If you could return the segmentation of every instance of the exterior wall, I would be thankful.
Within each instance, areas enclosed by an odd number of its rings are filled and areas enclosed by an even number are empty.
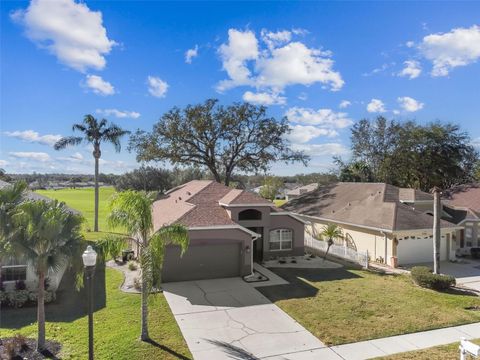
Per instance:
[[[49,279],[49,290],[56,291],[66,269],[66,266],[64,266],[57,271],[58,272],[49,271],[46,277]],[[28,290],[36,290],[38,285],[38,278],[36,274],[35,269],[31,266],[27,267],[25,284]],[[15,287],[15,281],[3,281],[3,285],[5,286],[6,291],[12,291]]]
[[[263,255],[265,260],[275,257],[291,256],[304,254],[304,223],[287,215],[271,215],[269,206],[263,207],[232,207],[228,209],[230,215],[233,221],[246,228],[253,227],[263,227],[262,242],[263,240]],[[293,242],[291,250],[269,251],[269,235],[271,230],[279,229],[280,228],[291,229],[293,232]],[[238,220],[238,215],[242,210],[253,209],[260,211],[263,214],[261,220]]]

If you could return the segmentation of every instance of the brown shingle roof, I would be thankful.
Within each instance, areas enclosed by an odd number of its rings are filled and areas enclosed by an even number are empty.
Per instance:
[[[340,222],[354,224],[360,226],[377,228],[391,231],[425,229],[433,227],[433,217],[415,210],[411,207],[399,201],[400,193],[400,188],[383,183],[345,183],[341,182],[323,186],[312,192],[285,204],[282,208],[295,213],[328,219]],[[455,225],[442,220],[442,227],[449,227]]]
[[[463,184],[455,187],[449,190],[444,192],[444,199],[448,201],[446,202],[450,205],[461,208],[468,209],[480,215],[480,184]]]
[[[221,204],[229,205],[234,204],[264,204],[270,206],[274,205],[257,195],[249,193],[243,190],[232,189],[222,184],[208,180],[194,180],[169,191],[153,204],[153,217],[155,230],[167,224],[179,223],[189,227],[199,227],[229,225],[233,225],[236,223],[231,220],[225,208]]]

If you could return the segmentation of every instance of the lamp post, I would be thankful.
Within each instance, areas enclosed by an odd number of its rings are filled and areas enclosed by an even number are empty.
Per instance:
[[[88,245],[82,256],[82,258],[85,269],[87,284],[87,290],[88,312],[88,321],[89,343],[89,360],[94,360],[93,341],[93,278],[96,264],[97,254],[90,245]]]

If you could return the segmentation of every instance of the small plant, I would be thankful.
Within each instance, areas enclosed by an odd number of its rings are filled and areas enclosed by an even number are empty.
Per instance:
[[[286,262],[287,261],[283,258],[282,258],[277,261],[281,264],[285,264]]]
[[[15,290],[26,290],[26,285],[24,281],[22,280],[17,280],[15,283]]]
[[[28,349],[27,340],[27,339],[24,335],[16,333],[14,336],[11,340],[11,341],[14,345],[15,348],[21,350],[19,351],[24,351]]]
[[[412,278],[416,284],[422,287],[432,289],[439,291],[443,291],[448,289],[456,284],[456,281],[454,277],[449,275],[433,274],[429,267],[423,266],[416,266],[411,269],[411,274]]]
[[[128,264],[128,269],[132,271],[136,271],[138,268],[137,264],[133,261],[129,261]]]
[[[27,302],[29,299],[29,292],[26,290],[18,290],[7,293],[7,297],[9,305],[12,307],[16,308],[20,308],[24,306]]]
[[[0,292],[4,292],[5,291],[5,287],[3,281],[0,281]]]
[[[15,359],[17,354],[17,350],[13,341],[11,340],[5,340],[3,343],[4,350],[4,354],[7,356],[6,359]]]
[[[50,279],[47,276],[44,280],[44,288],[45,290],[49,290],[51,283]]]
[[[142,287],[142,285],[141,280],[137,277],[136,276],[133,280],[135,290],[140,291],[141,291]]]

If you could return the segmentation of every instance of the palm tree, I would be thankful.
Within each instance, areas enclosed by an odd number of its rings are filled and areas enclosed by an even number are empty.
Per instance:
[[[77,270],[81,268],[80,262],[84,241],[81,231],[82,216],[74,213],[63,204],[56,201],[37,200],[39,201],[27,201],[20,204],[12,218],[16,231],[8,240],[15,254],[25,259],[28,265],[33,267],[38,277],[37,308],[38,335],[36,349],[40,352],[45,349],[45,312],[44,305],[45,279],[49,272],[55,273],[68,266],[77,266]]]
[[[101,156],[101,143],[106,142],[114,145],[116,152],[120,152],[121,148],[120,139],[125,135],[131,132],[124,130],[118,126],[112,123],[108,124],[107,120],[103,119],[99,121],[91,115],[85,115],[83,123],[73,125],[72,130],[83,133],[83,137],[77,136],[73,136],[63,137],[55,143],[54,148],[56,150],[64,149],[68,146],[73,146],[78,145],[82,142],[86,142],[93,145],[93,156],[95,160],[95,175],[94,179],[95,183],[95,200],[94,231],[98,233],[98,218],[99,190],[98,186],[99,166],[99,160]]]
[[[336,225],[332,223],[328,223],[323,229],[322,233],[321,233],[323,237],[327,238],[327,243],[328,245],[327,250],[324,256],[324,260],[325,260],[328,254],[330,248],[334,243],[334,239],[343,238],[343,236],[341,228]]]
[[[152,211],[152,205],[155,199],[154,194],[129,190],[116,194],[112,199],[110,204],[111,212],[108,218],[109,224],[113,227],[121,227],[125,229],[135,241],[140,250],[138,255],[142,272],[141,315],[141,340],[145,341],[149,341],[148,324],[148,295],[154,288],[159,289],[161,282],[161,275],[165,251],[165,247],[170,244],[180,245],[182,255],[187,249],[189,244],[188,231],[184,226],[175,224],[162,227],[158,231],[154,231]]]
[[[0,189],[0,266],[0,270],[3,259],[12,251],[7,241],[14,229],[11,218],[18,205],[24,200],[26,192],[27,186],[26,182],[17,182],[12,185],[7,185]],[[0,284],[1,282],[1,270],[0,272]]]

